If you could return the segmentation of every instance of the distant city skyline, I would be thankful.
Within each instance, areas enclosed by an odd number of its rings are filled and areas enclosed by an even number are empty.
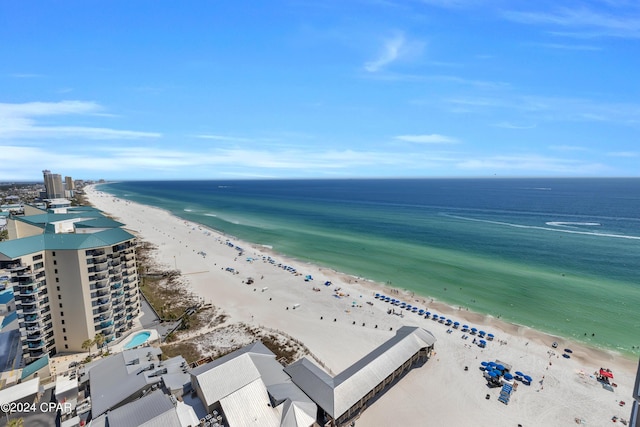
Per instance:
[[[568,0],[563,2],[511,0],[390,0],[156,3],[115,0],[99,7],[86,2],[40,2],[37,9],[16,1],[0,4],[0,151],[3,155],[0,182],[41,181],[43,168],[77,178],[106,180],[415,177],[640,177],[640,79],[640,3],[626,0]]]

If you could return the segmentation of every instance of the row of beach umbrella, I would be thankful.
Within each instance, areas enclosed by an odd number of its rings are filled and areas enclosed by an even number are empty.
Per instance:
[[[446,316],[439,315],[411,305],[394,298],[389,297],[379,293],[375,293],[375,298],[388,303],[399,306],[401,308],[415,313],[428,319],[430,318],[435,321],[446,324],[446,326],[452,326],[456,329],[460,327],[461,323],[445,317]],[[488,340],[492,340],[496,337],[491,333],[487,333],[484,331],[474,327],[470,327],[464,323],[461,328],[462,332],[469,332],[473,335],[477,335],[481,338],[487,338]],[[483,341],[486,346],[486,341],[482,340]]]

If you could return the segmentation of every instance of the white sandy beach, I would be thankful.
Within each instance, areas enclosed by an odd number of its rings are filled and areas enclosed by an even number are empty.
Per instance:
[[[409,295],[395,294],[378,284],[344,275],[332,270],[286,258],[265,248],[231,238],[197,224],[180,219],[162,210],[115,198],[88,186],[87,195],[92,204],[123,223],[141,239],[157,246],[157,262],[169,269],[178,269],[194,294],[213,304],[229,316],[228,322],[242,322],[279,329],[300,340],[336,374],[390,338],[401,325],[418,325],[430,331],[437,339],[435,356],[422,368],[415,369],[365,411],[355,424],[362,426],[415,426],[436,425],[465,426],[575,426],[577,417],[590,426],[612,425],[612,416],[628,419],[631,405],[620,406],[619,401],[630,402],[637,361],[549,336],[530,329],[508,324],[492,318]],[[496,338],[482,349],[472,343],[473,335],[464,341],[461,330],[446,333],[450,327],[405,311],[403,317],[386,313],[391,306],[374,298],[376,291],[494,334]],[[489,388],[479,369],[481,361],[491,361],[500,360],[533,377],[531,386],[520,384],[507,406],[498,402],[499,388]],[[613,392],[606,390],[595,379],[594,374],[601,366],[611,369],[615,375]],[[574,351],[570,359],[561,358],[562,350],[569,347]],[[295,268],[300,275],[295,275],[276,265],[283,264]],[[240,257],[237,249],[226,244],[227,239],[244,250]],[[250,276],[256,281],[251,286],[244,283]],[[559,346],[555,351],[551,347],[552,341],[558,341]],[[273,264],[264,260],[267,256],[276,260]],[[304,281],[305,275],[311,275],[314,280]],[[344,296],[336,297],[337,287]]]

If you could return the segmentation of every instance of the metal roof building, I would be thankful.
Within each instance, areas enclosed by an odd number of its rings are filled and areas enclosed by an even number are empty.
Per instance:
[[[386,390],[387,386],[417,364],[426,362],[436,340],[430,332],[418,327],[404,326],[397,331],[395,336],[337,375],[332,377],[308,359],[304,357],[285,368],[285,372],[291,376],[292,381],[314,401],[326,413],[323,422],[331,420],[333,424],[340,425],[356,416],[369,400]]]
[[[233,427],[237,426],[256,425],[267,427],[308,427],[315,424],[317,407],[291,380],[284,370],[283,366],[275,360],[275,355],[260,342],[256,342],[209,363],[195,368],[191,372],[191,384],[209,412],[220,411],[226,420],[226,425]]]
[[[160,349],[149,347],[129,350],[108,357],[93,364],[88,365],[84,368],[88,371],[92,405],[92,416],[96,417],[112,409],[138,398],[155,384],[161,381],[161,377],[154,375],[159,362]]]
[[[181,402],[179,402],[159,390],[156,390],[137,400],[100,416],[91,421],[91,427],[178,427],[195,426],[200,423],[194,412]]]

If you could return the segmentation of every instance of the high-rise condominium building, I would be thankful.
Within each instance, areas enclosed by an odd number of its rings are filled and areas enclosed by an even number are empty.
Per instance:
[[[0,243],[0,267],[10,278],[10,284],[13,288],[21,333],[23,358],[27,364],[47,354],[84,351],[81,344],[101,333],[108,342],[116,340],[132,327],[134,318],[139,314],[139,288],[135,249],[136,243],[135,236],[123,229],[122,224],[106,217],[98,210],[88,207],[67,208],[66,213],[53,213],[29,208],[26,216],[10,217],[7,224],[10,239]]]
[[[46,193],[46,198],[48,199],[63,198],[65,194],[63,185],[61,175],[57,174],[53,174],[48,170],[43,170],[43,174],[44,182]]]
[[[73,178],[69,176],[65,176],[65,186],[67,191],[71,191],[75,189],[74,184]]]

